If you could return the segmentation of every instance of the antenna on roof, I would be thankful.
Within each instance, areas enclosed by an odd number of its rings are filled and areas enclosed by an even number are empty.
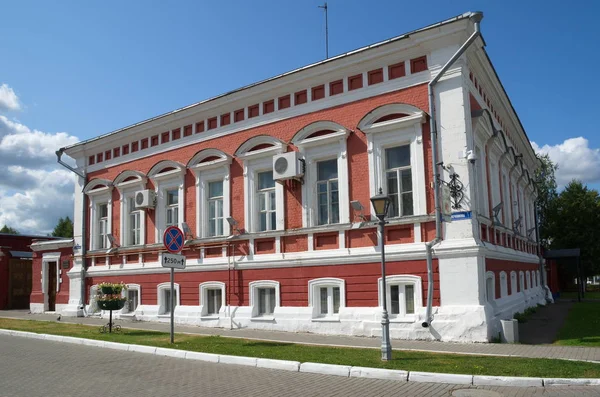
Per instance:
[[[323,6],[318,6],[318,8],[324,9],[325,14],[326,30],[325,28],[326,44],[326,59],[328,59],[328,6],[326,1]]]

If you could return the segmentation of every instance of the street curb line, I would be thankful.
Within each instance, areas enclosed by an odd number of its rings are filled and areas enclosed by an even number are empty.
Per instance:
[[[553,387],[558,386],[595,386],[600,385],[600,379],[586,378],[550,378],[490,376],[455,374],[434,373],[414,371],[392,370],[377,368],[338,365],[306,362],[302,363],[294,361],[214,354],[149,346],[106,341],[49,334],[40,334],[31,332],[0,329],[0,335],[6,335],[74,344],[147,354],[214,363],[231,364],[296,372],[312,373],[357,378],[370,378],[400,381],[434,383],[448,383],[481,386]]]

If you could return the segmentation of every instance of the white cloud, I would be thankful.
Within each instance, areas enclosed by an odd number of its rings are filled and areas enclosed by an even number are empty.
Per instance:
[[[585,183],[595,183],[600,182],[600,149],[589,148],[589,140],[582,137],[568,138],[562,143],[555,145],[545,145],[541,147],[534,142],[531,143],[535,151],[539,153],[548,154],[550,158],[558,167],[556,174],[556,181],[559,186],[564,186],[574,179],[578,179]]]
[[[65,132],[49,133],[33,129],[19,122],[0,115],[0,177],[0,228],[5,224],[16,229],[22,234],[39,234],[44,235],[51,232],[60,217],[68,216],[73,218],[73,204],[75,175],[57,164],[55,152],[60,148],[77,142],[78,138]],[[16,109],[20,107],[16,95],[10,108],[7,104],[4,89],[14,93],[9,87],[3,84],[0,88],[0,109],[4,108]]]
[[[0,87],[0,110],[4,110],[13,111],[20,110],[21,106],[18,98],[13,89],[6,84],[2,84]]]
[[[21,165],[31,168],[42,168],[52,164],[56,163],[56,158],[55,151],[60,148],[78,142],[77,138],[66,133],[62,132],[52,134],[30,129],[26,126],[0,115],[0,166]],[[2,175],[0,175],[0,184],[2,181]]]

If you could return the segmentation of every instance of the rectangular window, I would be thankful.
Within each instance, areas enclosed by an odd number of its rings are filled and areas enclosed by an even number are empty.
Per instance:
[[[332,224],[339,223],[339,200],[338,177],[338,168],[337,159],[322,161],[317,163],[317,173],[318,179],[317,183],[318,225]]]
[[[218,236],[223,235],[223,181],[208,182],[208,220],[209,224],[208,231],[209,236]]]
[[[340,303],[340,287],[319,287],[320,301],[320,315],[325,316],[339,313]]]
[[[127,294],[127,311],[129,312],[133,312],[137,309],[139,302],[139,291],[136,289],[128,289]]]
[[[265,315],[271,315],[273,314],[276,302],[275,295],[275,288],[258,288],[258,294],[259,302],[258,315],[262,316]]]
[[[98,206],[98,249],[104,249],[108,248],[108,241],[107,234],[109,233],[108,228],[108,204],[105,203]]]
[[[127,241],[128,245],[137,245],[141,244],[141,211],[137,210],[135,204],[135,199],[132,197],[128,199],[129,218],[128,221],[128,235],[129,240]]]
[[[398,284],[394,285],[390,285],[389,289],[390,297],[390,314],[398,316],[398,315],[415,314],[415,290],[413,284]]]
[[[413,215],[412,173],[411,169],[410,146],[406,145],[385,149],[385,164],[387,188],[387,192],[391,200],[388,216],[395,217]]]
[[[276,203],[275,182],[273,179],[273,171],[263,172],[257,173],[257,192],[258,214],[259,224],[258,231],[268,231],[276,229]]]
[[[174,189],[166,191],[166,227],[173,226],[177,226],[179,222],[178,221],[178,189]]]
[[[163,305],[165,309],[163,314],[170,314],[171,312],[171,290],[169,289],[164,289],[163,292],[164,301],[164,305]],[[174,304],[176,307],[177,303],[177,292],[175,289],[174,294]]]
[[[222,293],[220,288],[218,289],[209,289],[206,291],[207,295],[207,314],[210,315],[218,314],[220,309],[222,305]]]

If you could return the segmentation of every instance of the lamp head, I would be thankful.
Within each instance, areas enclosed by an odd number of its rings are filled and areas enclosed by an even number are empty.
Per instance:
[[[380,188],[378,194],[370,198],[372,204],[376,215],[379,219],[383,219],[387,213],[391,202],[389,196],[383,193],[382,188]]]

